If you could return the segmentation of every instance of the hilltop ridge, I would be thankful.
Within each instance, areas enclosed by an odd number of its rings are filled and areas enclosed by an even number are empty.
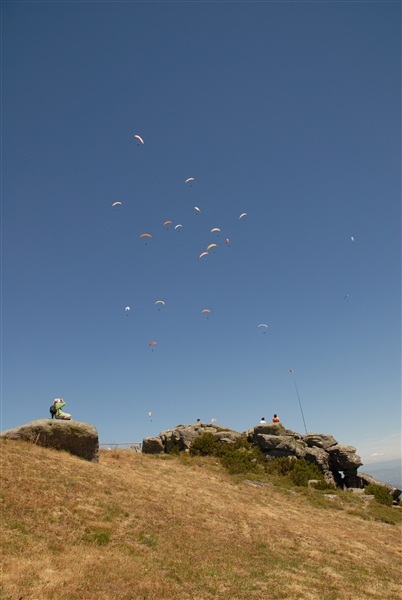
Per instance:
[[[280,599],[303,598],[315,600],[364,598],[400,600],[400,582],[400,511],[394,508],[376,508],[372,502],[341,491],[329,494],[309,489],[281,488],[272,480],[261,482],[249,477],[230,477],[214,458],[183,455],[145,455],[128,451],[100,451],[99,463],[82,460],[66,452],[45,448],[26,442],[1,440],[3,518],[1,524],[3,544],[3,597],[12,600],[16,598],[105,600],[115,597],[121,600],[196,598],[202,600],[217,598],[233,599],[270,597]]]

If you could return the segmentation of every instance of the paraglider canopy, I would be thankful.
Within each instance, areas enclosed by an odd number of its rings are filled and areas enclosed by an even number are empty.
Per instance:
[[[116,203],[115,201],[112,205],[112,207],[117,207],[122,205],[122,202],[118,201]]]
[[[158,310],[160,311],[160,305],[165,306],[165,301],[161,300],[159,300],[155,302],[155,305],[158,306]]]
[[[195,180],[195,178],[191,177],[189,179],[188,177],[185,181],[186,184],[190,182],[196,181]]]
[[[248,215],[246,214],[248,213],[244,212],[240,214],[239,219],[241,219],[246,216]]]
[[[144,144],[144,141],[142,137],[137,134],[133,136],[135,137],[133,138],[137,139],[138,142],[142,144]]]
[[[207,253],[209,252],[205,251],[201,253],[200,253],[198,258],[200,259],[205,256],[209,254]]]

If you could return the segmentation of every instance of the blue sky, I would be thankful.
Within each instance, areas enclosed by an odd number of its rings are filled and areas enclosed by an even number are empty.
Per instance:
[[[276,412],[288,428],[305,432],[294,383],[295,378],[308,431],[333,434],[340,443],[353,444],[366,462],[400,455],[401,409],[400,396],[401,336],[400,237],[401,160],[400,125],[400,3],[378,2],[3,2],[2,17],[2,430],[46,416],[53,397],[63,397],[73,418],[96,425],[102,443],[138,441],[178,424],[216,418],[219,423],[242,432]],[[211,243],[218,244],[205,258],[197,257]],[[146,231],[154,236],[146,242],[139,236]]]

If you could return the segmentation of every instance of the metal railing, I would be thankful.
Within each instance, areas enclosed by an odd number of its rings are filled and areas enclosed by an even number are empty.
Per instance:
[[[138,452],[142,452],[142,442],[127,442],[123,443],[101,443],[99,444],[99,448],[103,450],[115,450],[121,447],[127,449],[132,449]]]

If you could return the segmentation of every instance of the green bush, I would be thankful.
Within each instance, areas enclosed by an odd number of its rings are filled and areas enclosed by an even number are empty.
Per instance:
[[[391,506],[393,502],[393,499],[388,489],[383,486],[378,485],[374,484],[370,484],[365,487],[365,493],[369,495],[373,495],[377,502],[384,505]]]
[[[268,460],[266,467],[266,471],[268,474],[285,476],[289,474],[292,467],[293,469],[293,464],[297,459],[289,457],[277,457]]]
[[[210,432],[206,432],[195,439],[192,443],[190,447],[190,454],[193,456],[216,456],[218,452],[219,446],[220,444],[216,437]]]
[[[320,479],[312,484],[311,484],[314,489],[321,490],[321,491],[328,490],[335,490],[336,486],[333,484],[329,483],[323,478],[324,479]]]
[[[251,453],[246,452],[239,449],[234,449],[226,452],[221,455],[220,459],[222,464],[227,470],[231,474],[238,474],[252,472],[257,472],[259,469],[258,463]]]
[[[309,480],[314,479],[321,483],[325,481],[322,473],[316,465],[302,458],[298,459],[291,457],[278,457],[269,461],[266,466],[266,470],[267,474],[284,476],[290,479],[294,485],[307,488]]]
[[[234,443],[228,444],[220,444],[218,455],[220,457],[222,465],[227,469],[230,474],[255,473],[261,471],[262,469],[261,465],[266,461],[265,456],[257,446],[255,446],[248,442],[246,438],[242,436],[236,439]]]
[[[232,474],[237,474],[251,472],[256,472],[260,469],[259,465],[265,461],[265,457],[258,447],[256,447],[249,443],[244,436],[239,437],[232,443],[226,443],[220,442],[211,432],[206,432],[195,439],[191,445],[190,450],[190,454],[194,456],[215,456],[219,458],[223,466]]]
[[[321,472],[317,466],[309,462],[304,459],[299,459],[296,461],[294,461],[294,465],[290,472],[290,477],[292,481],[296,486],[307,487],[310,479],[322,480],[323,476]]]

